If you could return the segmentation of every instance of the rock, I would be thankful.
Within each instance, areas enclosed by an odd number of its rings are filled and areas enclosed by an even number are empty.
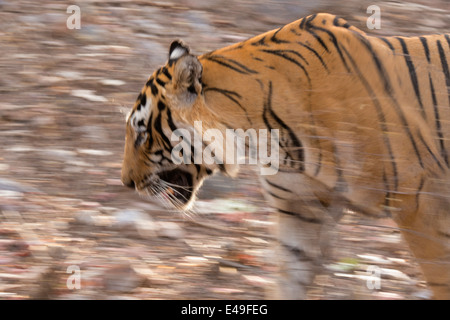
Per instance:
[[[56,260],[62,260],[67,257],[67,250],[62,246],[54,245],[50,245],[46,248],[48,248],[48,252],[49,256]]]
[[[74,216],[74,223],[82,225],[93,226],[95,225],[96,216],[98,212],[94,210],[82,210],[77,212]]]
[[[421,299],[426,300],[432,299],[433,295],[433,292],[431,290],[425,289],[424,290],[420,290],[416,292],[415,291],[412,295],[417,298]]]
[[[77,149],[77,152],[81,154],[84,154],[98,156],[111,156],[112,154],[112,152],[103,150],[87,149]]]
[[[121,210],[115,213],[116,225],[116,227],[123,227],[131,225],[133,225],[137,222],[143,221],[148,219],[149,220],[151,219],[144,213],[140,210],[132,209],[124,209],[126,210]]]
[[[29,186],[23,184],[9,179],[1,178],[0,179],[0,190],[16,192],[17,194],[29,192],[39,192],[36,188]]]
[[[15,191],[9,190],[1,190],[0,188],[0,198],[10,199],[11,200],[15,200],[22,199],[24,195],[23,193]]]
[[[121,264],[113,267],[109,269],[104,273],[103,278],[103,285],[106,291],[110,291],[124,293],[129,292],[133,290],[141,285],[145,279],[139,274],[134,270],[130,264]]]
[[[15,256],[26,257],[31,255],[31,251],[30,251],[28,243],[22,240],[16,240],[9,243],[9,244],[6,249],[11,252],[15,252],[14,253]]]
[[[158,234],[160,237],[164,237],[172,239],[180,239],[184,237],[185,233],[183,229],[177,224],[173,222],[159,221],[161,222],[158,222],[159,227]]]
[[[404,273],[400,271],[395,269],[381,268],[380,269],[382,278],[390,279],[399,280],[405,281],[410,283],[414,283],[415,281],[412,280],[409,276]]]
[[[134,209],[127,209],[119,211],[115,215],[116,222],[112,225],[123,232],[127,232],[129,236],[138,236],[144,238],[152,237],[157,235],[160,229],[160,225],[152,220],[150,216],[144,213],[140,210]]]
[[[92,102],[106,102],[108,101],[105,97],[101,96],[95,94],[94,91],[85,89],[78,89],[76,90],[72,90],[71,93],[72,96],[79,97]]]
[[[160,230],[160,228],[158,224],[150,220],[143,220],[138,223],[135,224],[138,233],[142,238],[146,238],[155,237]]]
[[[389,260],[379,255],[369,254],[365,254],[361,255],[356,255],[364,261],[373,262],[371,263],[380,264],[392,264],[392,261]]]
[[[121,86],[126,84],[125,82],[120,80],[114,79],[103,79],[99,80],[99,82],[104,85],[113,86]]]

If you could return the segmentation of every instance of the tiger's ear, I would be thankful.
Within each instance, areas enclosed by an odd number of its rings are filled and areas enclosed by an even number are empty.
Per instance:
[[[177,60],[183,56],[190,53],[190,49],[183,41],[179,40],[176,40],[171,43],[169,51],[169,63]]]
[[[175,63],[174,68],[172,82],[174,93],[178,101],[178,105],[185,107],[191,106],[201,92],[202,88],[201,80],[203,67],[197,57],[189,53],[189,48],[184,44],[179,41],[176,41],[171,44],[169,55],[169,64],[171,60]]]

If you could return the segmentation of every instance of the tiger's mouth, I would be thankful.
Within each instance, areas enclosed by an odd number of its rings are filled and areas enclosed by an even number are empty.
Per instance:
[[[191,174],[185,171],[178,169],[174,169],[169,171],[164,171],[158,174],[160,182],[162,188],[160,193],[161,193],[176,206],[184,206],[188,204],[191,199],[193,195],[193,178]]]

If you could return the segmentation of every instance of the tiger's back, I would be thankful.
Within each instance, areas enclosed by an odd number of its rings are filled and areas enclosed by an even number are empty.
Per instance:
[[[328,246],[332,245],[326,234],[329,221],[338,219],[346,207],[368,215],[392,217],[399,225],[437,298],[450,298],[450,216],[447,212],[450,192],[449,160],[450,114],[450,38],[449,34],[418,37],[372,37],[349,25],[343,20],[329,14],[316,14],[237,44],[198,57],[198,70],[202,69],[198,83],[187,82],[182,86],[196,98],[189,108],[169,107],[180,99],[170,87],[177,75],[189,69],[189,63],[183,61],[188,52],[169,60],[168,65],[153,75],[155,82],[159,79],[164,85],[165,97],[160,93],[153,99],[164,101],[174,118],[185,125],[197,120],[208,124],[207,128],[280,129],[280,166],[277,174],[260,177],[266,196],[278,215],[278,252],[280,256],[280,278],[278,298],[301,298],[319,270]],[[167,134],[152,127],[149,132],[158,135]],[[185,48],[179,43],[174,49]],[[176,122],[171,131],[180,124]],[[201,171],[201,166],[192,170]],[[219,169],[226,172],[226,166]]]

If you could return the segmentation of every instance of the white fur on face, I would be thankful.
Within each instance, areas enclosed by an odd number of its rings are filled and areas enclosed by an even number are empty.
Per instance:
[[[126,120],[126,124],[129,120],[132,112],[131,110],[127,112],[125,120]]]
[[[151,98],[147,96],[145,105],[141,105],[134,110],[135,111],[131,114],[127,116],[127,119],[135,131],[138,133],[146,131],[151,110]]]

